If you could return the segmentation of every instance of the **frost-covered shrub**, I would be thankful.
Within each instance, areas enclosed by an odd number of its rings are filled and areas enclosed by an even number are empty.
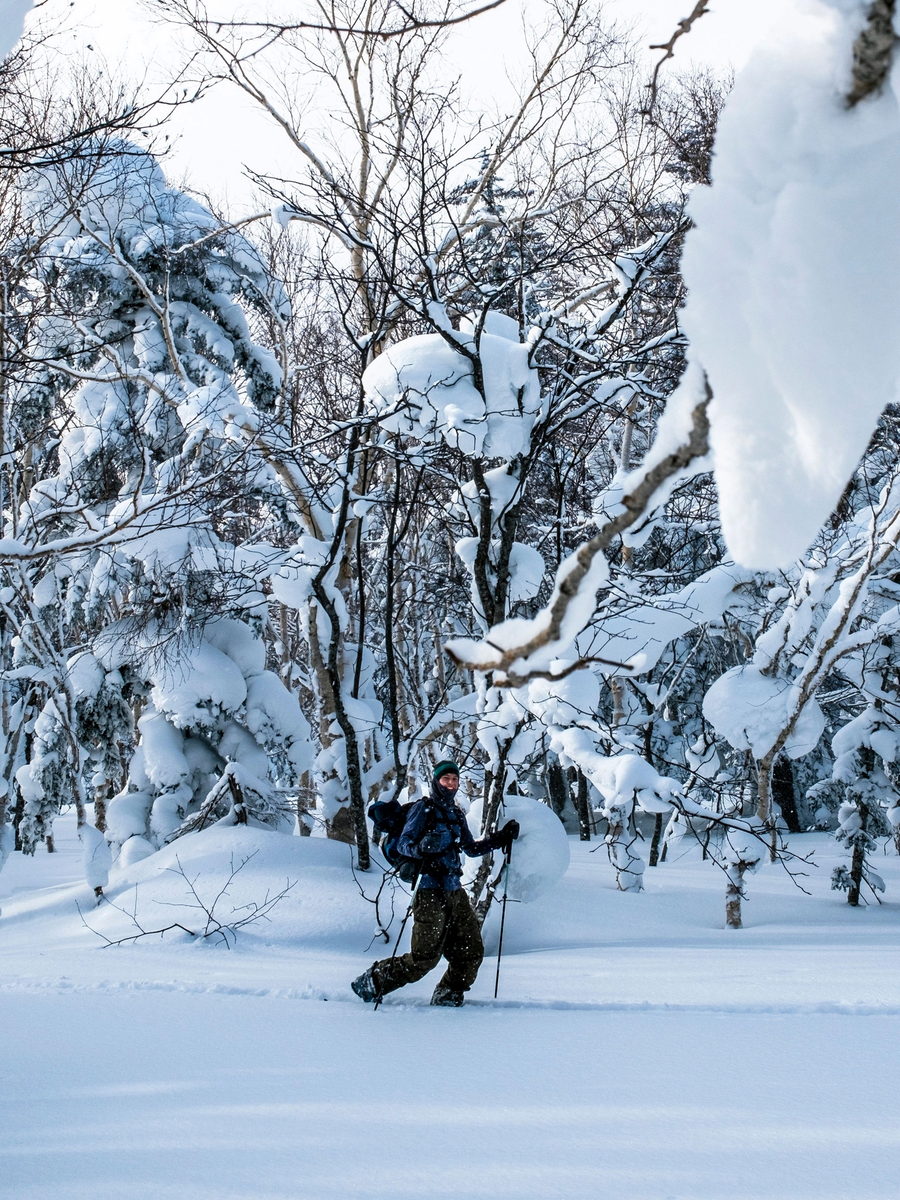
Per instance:
[[[145,839],[158,846],[181,834],[222,819],[235,821],[250,818],[278,828],[285,820],[286,808],[275,789],[276,783],[292,785],[311,762],[310,729],[297,700],[275,674],[265,669],[265,645],[248,624],[228,618],[208,622],[199,640],[183,646],[180,654],[151,655],[144,674],[150,694],[147,709],[139,721],[140,741],[131,762],[127,789],[112,800],[109,810],[109,837],[125,849],[130,838]],[[111,663],[120,647],[108,638],[105,657]]]

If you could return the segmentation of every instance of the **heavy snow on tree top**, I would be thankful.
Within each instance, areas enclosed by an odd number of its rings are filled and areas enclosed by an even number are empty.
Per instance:
[[[285,319],[290,311],[283,288],[272,280],[255,248],[239,232],[219,231],[219,222],[207,209],[179,190],[168,187],[160,167],[147,152],[124,140],[86,147],[84,157],[33,173],[23,193],[24,215],[34,242],[42,241],[38,268],[60,293],[65,313],[54,313],[47,325],[47,337],[63,343],[59,349],[100,359],[101,346],[132,337],[134,358],[152,383],[174,399],[186,399],[185,377],[196,387],[225,387],[223,373],[241,372],[241,389],[253,406],[270,409],[281,386],[281,369],[271,352],[252,341],[243,305]],[[77,317],[81,330],[67,326],[64,317]],[[159,326],[162,312],[168,328]]]

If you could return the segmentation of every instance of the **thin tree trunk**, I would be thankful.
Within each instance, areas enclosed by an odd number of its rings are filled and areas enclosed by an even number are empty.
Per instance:
[[[106,800],[109,790],[109,782],[106,781],[95,789],[94,798],[94,825],[99,832],[104,833],[106,830]]]
[[[304,772],[299,781],[298,786],[296,807],[297,811],[298,829],[300,836],[306,837],[311,836],[311,831],[304,817],[308,815],[314,805],[314,798],[311,805],[312,790],[309,772]]]
[[[655,816],[654,832],[653,833],[649,855],[649,866],[653,867],[659,864],[659,846],[663,829],[663,813],[659,812]]]
[[[552,809],[561,820],[563,820],[566,803],[569,797],[563,770],[556,756],[550,758],[547,767],[547,789]]]
[[[735,929],[740,929],[742,925],[741,903],[743,892],[743,877],[744,871],[740,864],[730,864],[727,873],[726,898],[726,926]]]
[[[21,824],[24,817],[24,809],[25,803],[24,798],[17,786],[16,791],[17,792],[16,801],[13,810],[14,846],[15,850],[22,851]]]
[[[783,756],[776,761],[773,769],[771,790],[773,798],[780,808],[789,832],[794,833],[801,833],[801,827],[797,811],[794,790],[794,778],[790,760]]]
[[[15,784],[16,800],[13,810],[13,820],[15,840],[14,844],[15,850],[22,851],[21,825],[24,818],[25,800],[20,788]],[[25,747],[25,760],[27,763],[30,759],[33,737],[33,733],[29,732],[26,736]]]
[[[496,771],[486,775],[490,780],[490,789],[484,808],[481,833],[483,837],[495,829],[505,791],[506,769],[506,756],[512,739],[501,744],[499,761],[496,765]],[[491,898],[490,891],[483,895],[490,876],[492,858],[487,854],[482,860],[475,878],[471,886],[471,897],[479,924],[483,924],[490,906]]]
[[[578,816],[580,841],[591,841],[591,828],[588,781],[585,775],[579,770],[576,797],[576,808]]]
[[[774,862],[776,858],[777,844],[777,826],[772,810],[772,773],[775,754],[774,749],[770,754],[756,763],[757,777],[757,818],[769,829],[770,837],[770,861]]]
[[[389,518],[385,554],[384,621],[384,645],[390,714],[390,729],[394,762],[398,778],[404,773],[406,764],[400,762],[400,744],[401,738],[399,713],[397,668],[394,643],[395,563],[396,546],[395,539],[397,513],[399,508],[401,475],[399,466],[396,462],[393,466],[394,476],[394,486]]]
[[[610,689],[613,700],[613,707],[612,722],[613,728],[618,728],[623,722],[625,718],[624,702],[624,687],[621,681],[614,676],[610,681]]]
[[[866,788],[859,786],[855,790],[856,807],[860,820],[860,828],[853,840],[850,871],[850,886],[848,890],[848,903],[855,907],[859,905],[861,897],[861,889],[865,875],[866,846],[868,841],[867,831],[871,812],[865,797]],[[860,768],[859,783],[870,780],[875,766],[875,753],[868,747],[861,747],[859,751]]]
[[[643,891],[642,877],[644,868],[643,860],[632,849],[638,839],[632,828],[634,801],[608,804],[606,809],[608,824],[606,842],[611,860],[615,868],[617,888],[622,891]]]
[[[865,851],[862,838],[857,838],[854,843],[851,857],[850,878],[851,883],[848,892],[848,903],[852,906],[858,906],[860,902],[865,860]],[[860,818],[860,832],[864,834],[867,827],[869,813],[867,805],[860,799],[857,803],[857,808]]]

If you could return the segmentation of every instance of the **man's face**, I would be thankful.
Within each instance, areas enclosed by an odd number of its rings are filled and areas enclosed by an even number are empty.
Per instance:
[[[442,788],[450,792],[456,792],[459,787],[459,778],[457,774],[453,772],[447,772],[440,776],[438,782]]]

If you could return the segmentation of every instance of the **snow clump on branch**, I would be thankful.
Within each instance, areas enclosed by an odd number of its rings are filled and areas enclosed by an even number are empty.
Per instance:
[[[430,442],[437,435],[466,455],[512,458],[527,451],[532,428],[542,406],[538,374],[529,361],[530,346],[519,343],[518,325],[509,318],[491,311],[480,334],[471,321],[463,322],[459,332],[413,336],[384,351],[365,371],[363,383],[372,411],[382,414],[380,423],[384,429]],[[479,387],[473,362],[476,357],[481,378]]]
[[[695,225],[686,240],[683,268],[690,298],[683,316],[692,362],[706,370],[715,400],[710,406],[711,440],[725,541],[739,563],[761,569],[785,566],[807,548],[837,504],[887,404],[896,400],[900,378],[896,347],[900,341],[900,77],[895,64],[882,91],[850,106],[854,41],[869,18],[870,0],[812,0],[799,31],[782,31],[767,40],[738,77],[718,125],[711,188],[697,188],[688,206]]]

